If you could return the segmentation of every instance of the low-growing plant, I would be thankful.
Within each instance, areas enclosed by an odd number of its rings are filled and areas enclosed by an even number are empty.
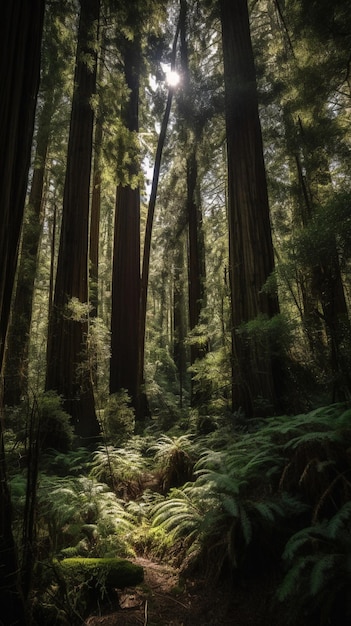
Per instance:
[[[37,601],[34,606],[34,617],[37,623],[52,623],[62,626],[69,624],[82,624],[85,618],[103,604],[109,603],[118,606],[118,594],[115,588],[122,588],[139,584],[143,581],[143,568],[124,559],[118,558],[75,558],[66,558],[61,561],[54,561],[47,565],[45,574],[46,584],[44,591],[40,590],[37,595]]]
[[[323,407],[308,414],[294,417],[283,416],[254,421],[249,431],[237,435],[224,450],[204,450],[194,467],[194,481],[169,492],[165,500],[156,504],[153,510],[153,525],[162,527],[172,534],[176,540],[183,539],[183,556],[194,548],[198,557],[217,564],[218,574],[226,564],[233,569],[258,569],[260,561],[265,568],[267,562],[279,562],[286,542],[290,536],[310,522],[320,519],[322,515],[332,514],[350,498],[350,461],[348,453],[351,432],[347,426],[351,413],[340,404],[329,407]],[[160,439],[159,451],[166,442],[165,450],[171,447],[171,440]]]
[[[41,526],[41,536],[48,536],[51,554],[59,554],[62,549],[75,547],[77,554],[83,556],[107,556],[111,555],[130,556],[133,552],[128,539],[133,530],[133,519],[126,509],[123,502],[112,492],[108,488],[106,484],[82,476],[78,478],[53,478],[41,476],[38,498],[38,520]]]
[[[66,452],[71,448],[73,441],[74,433],[70,415],[64,411],[62,403],[62,398],[52,391],[48,391],[38,398],[37,404],[39,416],[39,430],[40,444],[42,449],[54,449],[62,452]]]
[[[351,622],[351,601],[349,593],[351,582],[351,502],[349,501],[330,519],[302,529],[291,537],[286,546],[283,556],[287,569],[286,575],[278,591],[278,600],[287,607],[287,620],[297,625],[302,615],[306,616],[322,625],[330,624],[334,626]]]
[[[133,407],[131,405],[131,399],[126,390],[123,389],[109,396],[105,409],[101,413],[101,419],[104,433],[107,439],[115,445],[121,445],[133,436],[135,429],[135,416]]]
[[[178,437],[174,437],[164,434],[148,450],[154,454],[156,466],[159,470],[160,484],[163,490],[167,491],[172,487],[178,487],[192,479],[193,473],[194,457],[195,449],[192,443],[190,435],[181,435]]]
[[[137,497],[142,492],[143,476],[146,471],[147,467],[146,461],[141,453],[131,445],[121,448],[116,448],[110,445],[106,445],[99,448],[94,454],[90,475],[97,480],[105,482],[109,487],[121,497],[127,500]]]

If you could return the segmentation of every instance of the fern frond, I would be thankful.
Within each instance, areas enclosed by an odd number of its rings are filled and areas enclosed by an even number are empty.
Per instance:
[[[240,514],[240,505],[238,501],[230,497],[227,497],[223,498],[222,503],[224,511],[234,518],[238,518]]]
[[[259,513],[260,517],[269,522],[274,522],[276,516],[283,516],[284,514],[283,507],[275,502],[267,502],[263,501],[255,503],[254,507],[255,511]]]
[[[278,589],[277,594],[278,599],[282,602],[286,600],[290,597],[295,596],[300,587],[301,580],[305,573],[306,569],[310,569],[313,565],[316,559],[310,555],[305,557],[300,557],[290,569]]]
[[[306,444],[318,442],[332,442],[336,443],[342,440],[342,433],[332,430],[325,431],[321,431],[307,432],[303,433],[292,439],[285,445],[285,449],[288,450],[290,449],[295,450],[299,447]]]
[[[350,528],[351,518],[351,500],[343,505],[339,511],[329,520],[328,526],[329,534],[331,538],[337,538],[341,531],[346,529],[344,527]]]
[[[156,460],[160,460],[167,456],[176,449],[180,449],[188,451],[192,448],[192,440],[193,436],[191,434],[187,434],[181,435],[177,437],[172,437],[168,435],[164,434],[153,444],[149,447],[148,452],[154,452]]]
[[[335,573],[343,570],[340,567],[340,562],[343,558],[339,555],[333,554],[325,554],[327,555],[320,556],[312,568],[310,580],[310,590],[312,595],[315,596],[325,590],[329,583],[330,579],[335,577]]]
[[[251,543],[253,532],[252,524],[248,513],[245,507],[244,506],[240,506],[239,510],[240,514],[240,524],[245,543],[247,546]]]
[[[290,562],[297,557],[298,553],[303,549],[304,549],[306,545],[310,543],[311,539],[311,528],[309,527],[301,530],[294,534],[288,541],[283,552],[282,559]]]
[[[200,484],[206,483],[210,486],[214,493],[221,494],[228,494],[237,495],[246,484],[246,482],[224,471],[222,472],[212,470],[203,468],[205,469],[197,471],[197,482]]]
[[[181,498],[173,498],[155,506],[152,518],[152,527],[160,526],[169,532],[173,533],[175,537],[180,537],[187,536],[189,539],[194,533],[198,532],[202,517],[196,507],[190,505],[189,502]]]
[[[257,453],[243,468],[243,474],[248,476],[259,475],[259,472],[264,472],[268,467],[270,474],[275,473],[281,472],[281,469],[286,460],[285,458],[276,452],[269,450],[268,451],[264,450],[265,451]],[[265,475],[267,476],[267,472]]]
[[[195,475],[204,468],[213,469],[213,470],[221,468],[223,464],[223,451],[206,450],[201,453],[199,458],[196,462],[194,466],[194,471]]]

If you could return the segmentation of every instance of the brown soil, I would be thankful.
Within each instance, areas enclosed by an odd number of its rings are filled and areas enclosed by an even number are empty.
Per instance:
[[[119,605],[107,607],[96,615],[92,615],[85,621],[83,626],[232,626],[281,626],[282,618],[275,613],[274,620],[270,609],[273,586],[268,577],[264,580],[250,581],[250,585],[224,583],[214,586],[198,578],[190,579],[183,583],[176,568],[139,557],[136,562],[144,567],[144,583],[139,586],[118,591]]]

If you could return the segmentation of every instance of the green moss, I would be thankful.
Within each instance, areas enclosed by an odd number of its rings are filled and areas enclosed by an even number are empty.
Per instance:
[[[142,567],[132,563],[126,559],[116,558],[93,558],[73,557],[64,559],[58,564],[64,578],[68,578],[86,582],[91,581],[100,582],[107,588],[121,588],[136,585],[143,581],[144,573]]]

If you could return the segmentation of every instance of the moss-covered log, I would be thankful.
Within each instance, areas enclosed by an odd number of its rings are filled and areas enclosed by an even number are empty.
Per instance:
[[[125,559],[117,558],[91,558],[73,557],[64,559],[57,564],[64,578],[74,580],[78,582],[91,582],[103,586],[107,589],[118,588],[122,588],[136,585],[142,582],[144,577],[144,572],[142,567],[131,562]]]

